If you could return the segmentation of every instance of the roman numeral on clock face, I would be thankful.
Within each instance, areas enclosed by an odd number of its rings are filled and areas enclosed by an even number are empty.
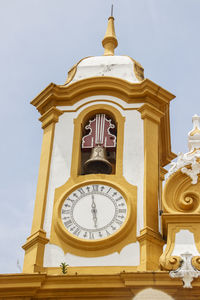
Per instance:
[[[121,220],[115,219],[115,223],[118,223],[116,224],[121,225],[123,222]]]
[[[89,239],[94,239],[94,233],[90,232],[89,233]]]
[[[126,209],[119,209],[118,212],[121,213],[126,213]]]
[[[85,193],[83,189],[84,188],[81,188],[77,190],[79,191],[81,195],[84,195]]]
[[[74,234],[77,236],[79,236],[81,232],[82,231],[78,228],[77,228],[73,231],[73,235]]]
[[[72,204],[74,201],[75,200],[73,200],[68,197],[67,199],[69,202],[70,200]]]
[[[93,191],[97,192],[99,187],[98,185],[93,185]]]
[[[73,220],[69,220],[65,222],[64,223],[65,227],[67,227],[67,228],[71,226],[73,224],[72,221]]]
[[[68,210],[62,209],[62,214],[69,214],[70,212],[69,208]]]

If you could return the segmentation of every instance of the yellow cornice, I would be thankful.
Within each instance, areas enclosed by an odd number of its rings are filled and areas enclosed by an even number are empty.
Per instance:
[[[43,230],[41,229],[39,230],[27,238],[27,242],[21,247],[25,250],[31,247],[37,243],[39,243],[44,244],[44,245],[48,243],[49,239],[46,238],[46,232]]]
[[[164,242],[161,236],[158,232],[156,232],[150,228],[148,227],[146,227],[144,228],[140,231],[140,236],[137,237],[137,240],[141,242],[141,241],[148,240],[152,241],[152,239],[157,243],[162,244],[163,246]]]
[[[117,96],[123,100],[128,103],[137,103],[149,101],[154,105],[158,107],[169,103],[175,96],[148,79],[146,79],[139,83],[131,83],[127,81],[117,78],[113,77],[105,77],[94,77],[81,80],[73,83],[69,85],[57,85],[52,83],[45,89],[34,99],[32,100],[31,104],[35,106],[40,113],[42,114],[46,111],[46,107],[51,105],[54,106],[61,106],[65,105],[70,107],[80,100],[86,97],[94,95],[106,95]],[[148,98],[145,100],[144,98]]]
[[[58,109],[54,107],[52,107],[42,115],[39,120],[42,122],[42,127],[43,129],[52,123],[54,123],[58,122],[59,116],[63,114],[63,112]]]
[[[91,299],[95,300],[100,299],[131,300],[140,291],[147,288],[154,288],[162,291],[175,298],[173,299],[188,299],[192,300],[198,298],[200,285],[200,279],[194,279],[193,284],[193,289],[182,289],[183,284],[181,278],[170,278],[168,271],[155,271],[153,272],[124,272],[113,275],[81,275],[77,274],[71,275],[57,275],[35,274],[7,274],[0,275],[0,295],[1,299],[7,298],[14,299],[14,297],[22,299],[34,298],[47,299],[64,299],[67,294],[67,299],[71,300],[76,299]]]
[[[138,110],[141,114],[141,118],[143,119],[147,118],[152,120],[153,122],[160,123],[160,119],[164,116],[164,112],[163,114],[162,112],[151,105],[147,104],[145,104],[141,106]]]

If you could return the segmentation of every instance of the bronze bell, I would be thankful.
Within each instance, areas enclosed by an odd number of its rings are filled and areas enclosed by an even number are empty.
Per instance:
[[[87,174],[110,174],[112,171],[112,166],[110,162],[106,159],[106,151],[104,147],[100,145],[99,145],[97,146],[96,146],[92,149],[91,156],[84,164],[84,173]]]

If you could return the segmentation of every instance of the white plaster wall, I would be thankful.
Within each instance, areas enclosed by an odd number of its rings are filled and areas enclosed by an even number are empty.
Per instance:
[[[120,253],[115,252],[115,253],[105,256],[97,257],[93,257],[89,258],[76,256],[69,253],[65,254],[61,248],[55,245],[48,244],[45,246],[44,263],[44,267],[56,267],[60,266],[61,262],[65,262],[71,266],[135,266],[139,265],[140,261],[140,257],[139,244],[137,241],[136,243],[128,245],[122,249]]]
[[[191,253],[194,256],[199,256],[199,253],[197,249],[195,244],[194,237],[193,233],[188,230],[181,230],[177,233],[176,234],[175,241],[175,245],[173,251],[171,255],[174,256],[179,256],[187,252]]]
[[[143,121],[141,118],[141,114],[135,110],[130,111],[125,111],[126,122],[125,123],[124,146],[123,174],[127,181],[132,184],[137,186],[137,235],[139,235],[140,231],[143,227],[143,194],[144,172],[144,142],[143,125]]]
[[[137,186],[138,195],[137,196],[137,234],[139,234],[139,230],[143,228],[143,188],[144,168],[143,121],[140,116],[140,113],[135,110],[125,110],[122,108],[138,108],[143,104],[127,104],[123,100],[109,96],[103,95],[101,96],[89,97],[76,103],[73,107],[71,106],[57,107],[61,110],[65,111],[70,110],[75,112],[66,112],[59,118],[59,122],[56,124],[54,141],[52,155],[49,184],[47,198],[46,210],[44,224],[44,229],[47,233],[47,237],[50,238],[51,223],[53,210],[54,192],[56,188],[64,184],[68,179],[70,175],[71,160],[73,139],[74,120],[79,114],[83,110],[89,106],[96,104],[105,104],[105,103],[118,109],[125,118],[124,149],[123,174],[126,180],[130,183]],[[89,258],[79,257],[69,254],[64,255],[63,250],[54,245],[49,244],[45,246],[44,266],[58,266],[62,261],[66,261],[70,266],[109,265],[139,265],[139,244],[135,243],[127,246],[122,250],[120,254],[116,253],[103,257],[93,258]],[[109,101],[114,101],[120,104],[119,105],[115,104]],[[79,109],[82,104],[83,106]]]
[[[52,218],[54,197],[54,192],[56,188],[62,185],[66,182],[70,175],[71,158],[72,154],[73,136],[73,129],[74,125],[73,121],[74,117],[74,113],[64,113],[60,118],[58,123],[56,123],[53,148],[52,154],[49,183],[47,196],[46,209],[44,223],[44,227],[43,227],[47,234],[47,238],[49,238],[50,234]]]

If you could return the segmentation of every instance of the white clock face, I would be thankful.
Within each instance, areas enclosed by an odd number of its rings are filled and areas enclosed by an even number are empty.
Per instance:
[[[108,237],[118,231],[125,221],[127,214],[127,207],[126,202],[122,195],[115,189],[107,185],[101,184],[93,184],[89,185],[86,185],[79,188],[69,195],[65,200],[62,207],[61,212],[61,218],[64,225],[67,231],[73,235],[82,239],[93,240],[97,240]]]

